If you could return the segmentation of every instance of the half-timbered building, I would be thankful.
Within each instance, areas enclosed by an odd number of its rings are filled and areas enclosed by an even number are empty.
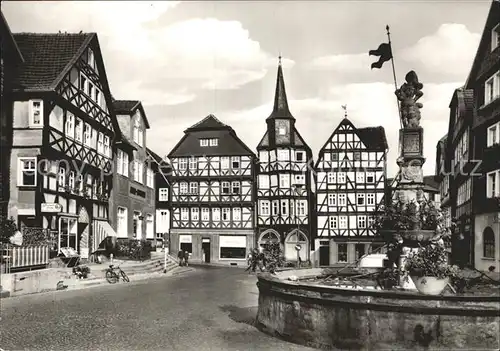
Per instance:
[[[438,185],[439,192],[440,208],[445,220],[445,228],[451,228],[451,223],[452,217],[451,212],[450,189],[450,184],[451,172],[449,171],[450,167],[447,163],[447,135],[446,135],[438,141],[436,148],[436,168],[435,175],[434,179]],[[425,182],[425,176],[424,179]]]
[[[156,233],[157,247],[160,243],[165,249],[169,249],[171,206],[169,199],[170,189],[170,185],[169,178],[172,171],[171,166],[167,158],[168,157],[161,157],[150,149],[148,148],[147,150],[149,157],[153,160],[152,167],[155,177],[155,183],[156,203],[155,207],[156,215]]]
[[[112,108],[111,97],[98,39],[95,33],[70,34],[66,33],[52,34],[14,33],[14,38],[24,59],[15,78],[12,96],[13,102],[13,142],[12,146],[9,212],[21,228],[44,228],[54,233],[57,251],[68,248],[78,251],[84,259],[96,249],[106,237],[116,235],[109,223],[108,201],[112,183],[113,165],[113,141],[119,134]]]
[[[255,155],[239,138],[234,130],[220,121],[214,115],[210,115],[184,131],[185,135],[168,155],[172,168],[170,197],[171,203],[170,251],[174,254],[180,250],[189,251],[192,261],[237,265],[246,265],[246,258],[249,251],[254,245],[254,169]]]
[[[116,141],[116,147],[115,168],[113,174],[113,190],[110,202],[111,223],[116,231],[118,238],[127,238],[151,241],[154,246],[156,245],[155,225],[155,178],[150,158],[147,152],[147,141],[146,132],[150,126],[144,109],[140,101],[132,100],[113,100],[113,105],[120,130],[121,138]]]
[[[371,228],[379,205],[384,200],[386,176],[386,159],[388,148],[384,127],[356,128],[346,115],[320,150],[318,160],[315,166],[316,176],[316,192],[317,232],[314,239],[316,243],[317,253],[317,264],[324,266],[339,263],[354,262],[367,252],[383,245],[375,238],[376,231]]]
[[[1,47],[0,54],[1,63],[0,72],[0,87],[1,91],[0,110],[0,201],[0,215],[3,216],[7,215],[7,209],[9,197],[10,161],[12,142],[12,112],[13,106],[11,92],[13,88],[13,79],[16,75],[17,67],[25,61],[13,37],[7,22],[1,12],[0,14],[0,43]]]
[[[314,199],[311,186],[311,173],[312,152],[296,128],[295,124],[296,120],[289,110],[281,62],[278,68],[273,111],[266,119],[267,129],[257,148],[259,160],[257,170],[257,244],[262,246],[269,242],[279,242],[284,250],[285,258],[289,261],[297,261],[299,257],[304,262],[310,259],[311,243],[310,239],[314,225],[314,219],[311,212]]]

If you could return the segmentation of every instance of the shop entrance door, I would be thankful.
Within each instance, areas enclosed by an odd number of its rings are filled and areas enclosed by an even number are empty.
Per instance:
[[[202,241],[202,251],[204,255],[205,261],[203,262],[207,263],[210,263],[211,250],[210,249],[210,239],[208,238],[203,238]]]

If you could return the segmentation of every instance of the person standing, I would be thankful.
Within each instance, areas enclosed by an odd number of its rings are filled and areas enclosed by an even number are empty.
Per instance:
[[[189,257],[189,253],[190,252],[186,251],[184,253],[184,258],[185,266],[188,266]]]
[[[183,266],[184,260],[184,254],[183,250],[179,250],[178,255],[179,262],[179,266]]]

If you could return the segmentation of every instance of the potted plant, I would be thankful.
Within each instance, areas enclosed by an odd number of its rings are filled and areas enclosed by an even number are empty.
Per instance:
[[[408,281],[408,275],[411,279],[420,293],[428,295],[439,295],[450,282],[450,278],[456,277],[459,270],[457,266],[448,264],[448,254],[442,242],[436,242],[422,247],[416,252],[409,254],[405,262],[403,273],[403,278]]]

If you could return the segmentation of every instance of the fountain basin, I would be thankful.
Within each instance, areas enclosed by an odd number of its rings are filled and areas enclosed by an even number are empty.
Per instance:
[[[451,296],[430,296],[412,292],[368,289],[354,289],[323,285],[301,281],[300,279],[311,278],[334,273],[335,269],[304,269],[279,272],[275,275],[264,273],[258,275],[259,302],[257,318],[257,325],[262,331],[302,345],[320,348],[359,349],[418,349],[424,347],[441,350],[472,349],[498,349],[500,329],[500,295],[482,296],[455,295]],[[293,276],[296,281],[287,280]]]

